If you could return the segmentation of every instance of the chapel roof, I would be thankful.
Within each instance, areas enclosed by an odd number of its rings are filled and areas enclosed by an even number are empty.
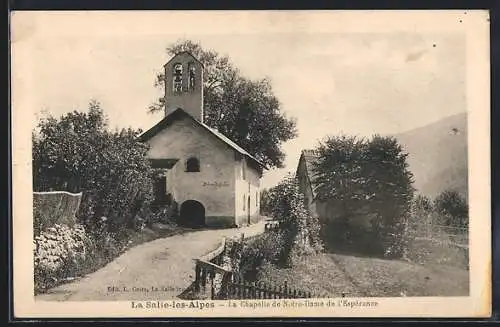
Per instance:
[[[259,166],[265,169],[268,169],[266,165],[252,155],[227,137],[221,133],[205,124],[199,121],[193,117],[183,109],[179,108],[174,111],[166,116],[160,121],[148,130],[139,135],[139,140],[143,142],[150,139],[162,130],[168,127],[175,121],[183,117],[187,117],[194,121],[198,125],[213,135],[219,140],[231,148],[235,151],[251,160]]]
[[[313,168],[315,163],[319,156],[317,152],[317,151],[310,149],[305,149],[301,151],[301,155],[304,159],[305,164],[306,176],[308,179],[311,186],[311,188],[314,198],[316,195],[315,189],[312,184],[312,183],[314,172]]]

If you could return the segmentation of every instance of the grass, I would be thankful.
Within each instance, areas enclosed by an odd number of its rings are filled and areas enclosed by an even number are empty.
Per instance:
[[[327,253],[322,253],[314,256],[304,257],[290,268],[284,269],[279,269],[269,264],[262,267],[258,280],[280,285],[287,281],[290,286],[312,293],[319,297],[387,297],[410,296],[467,296],[469,292],[468,270],[442,265],[422,265],[398,260],[394,260]]]
[[[286,280],[291,287],[312,293],[319,297],[387,297],[410,296],[468,296],[469,292],[468,251],[466,249],[434,243],[427,240],[413,240],[409,245],[408,261],[383,258],[377,246],[377,240],[366,230],[352,228],[347,231],[344,225],[331,225],[327,227],[323,226],[321,234],[325,244],[325,252],[311,256],[305,256],[295,260],[292,267],[280,269],[268,263],[260,268],[258,280],[281,286]]]

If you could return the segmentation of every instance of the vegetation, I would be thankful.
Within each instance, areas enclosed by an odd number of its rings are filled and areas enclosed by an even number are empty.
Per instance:
[[[303,257],[290,268],[281,268],[268,264],[264,265],[259,271],[259,280],[274,285],[282,285],[286,280],[291,287],[296,287],[320,297],[325,297],[339,298],[343,296],[350,298],[363,297],[392,297],[415,296],[469,296],[469,275],[467,271],[458,267],[442,265],[422,265],[415,263],[398,260],[360,256],[346,255],[325,252],[314,256]]]
[[[34,249],[34,273],[35,291],[38,292],[52,286],[86,264],[92,256],[90,249],[92,245],[92,241],[85,232],[85,229],[80,225],[70,228],[65,225],[56,225],[36,236],[33,241]]]
[[[152,213],[149,208],[153,198],[152,178],[156,172],[152,169],[146,157],[147,145],[137,142],[136,138],[141,130],[125,129],[118,131],[109,131],[104,113],[97,102],[92,101],[87,112],[74,111],[63,115],[58,119],[50,116],[39,123],[38,131],[33,133],[33,183],[35,191],[66,191],[74,193],[82,192],[83,196],[77,216],[79,225],[74,228],[58,225],[47,231],[38,231],[35,240],[35,281],[38,291],[53,286],[67,278],[83,274],[97,269],[123,252],[128,246],[181,231],[174,224],[163,230],[155,232],[150,229],[148,235],[144,231],[145,225],[159,219],[162,212]],[[35,211],[34,215],[41,215],[41,212]],[[83,257],[76,255],[83,252]]]
[[[138,130],[126,129],[112,132],[107,130],[106,118],[98,102],[90,102],[88,112],[69,112],[58,119],[49,117],[39,123],[39,132],[33,135],[33,159],[34,191],[47,191],[54,190],[84,193],[79,213],[80,222],[88,229],[93,229],[102,222],[110,232],[119,232],[125,228],[133,228],[138,214],[147,209],[153,198],[152,177],[154,172],[146,158],[147,146],[137,141]]]
[[[229,57],[221,55],[214,51],[203,49],[200,44],[187,40],[170,45],[167,49],[168,55],[174,55],[182,51],[190,51],[204,66],[204,122],[211,127],[215,128],[248,151],[264,163],[270,167],[282,168],[285,156],[281,148],[281,144],[293,138],[297,135],[295,120],[286,117],[282,111],[280,104],[272,89],[269,79],[251,80],[241,75],[239,71],[230,61]],[[166,104],[163,97],[149,107],[149,112],[161,112]],[[155,86],[164,89],[164,73],[159,73],[156,78]]]
[[[266,233],[251,240],[245,244],[242,251],[239,270],[245,278],[250,280],[258,278],[258,274],[261,267],[267,264],[273,264],[282,267],[290,266],[296,260],[305,255],[318,253],[324,248],[319,236],[320,223],[305,209],[303,196],[299,191],[296,179],[289,175],[276,186],[265,192],[266,203],[273,205],[266,206],[266,210],[274,219],[279,221],[280,228]]]
[[[466,199],[456,191],[452,190],[445,190],[436,197],[434,201],[434,210],[442,215],[443,219],[440,222],[448,226],[460,228],[468,228],[468,212],[469,208]]]
[[[406,240],[405,236],[408,216],[410,212],[414,190],[412,186],[413,178],[406,161],[407,155],[395,138],[375,136],[368,140],[345,136],[331,137],[319,145],[316,151],[318,158],[313,165],[313,183],[317,195],[317,199],[328,204],[329,211],[337,214],[334,220],[343,225],[346,232],[351,228],[356,228],[353,219],[360,216],[367,220],[372,227],[371,232],[378,242],[371,246],[380,246],[380,250],[385,256],[397,258],[404,255]]]

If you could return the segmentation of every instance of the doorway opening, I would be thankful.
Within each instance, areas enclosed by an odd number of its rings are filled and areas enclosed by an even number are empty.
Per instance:
[[[195,228],[205,227],[205,209],[202,203],[194,200],[188,200],[183,202],[180,209],[180,219],[179,223],[185,226]]]

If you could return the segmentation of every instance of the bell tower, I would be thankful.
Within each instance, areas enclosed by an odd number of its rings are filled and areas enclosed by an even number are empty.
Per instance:
[[[165,117],[177,109],[181,108],[199,121],[203,123],[203,66],[190,52],[181,52],[176,54],[173,58],[164,65],[165,87]]]

